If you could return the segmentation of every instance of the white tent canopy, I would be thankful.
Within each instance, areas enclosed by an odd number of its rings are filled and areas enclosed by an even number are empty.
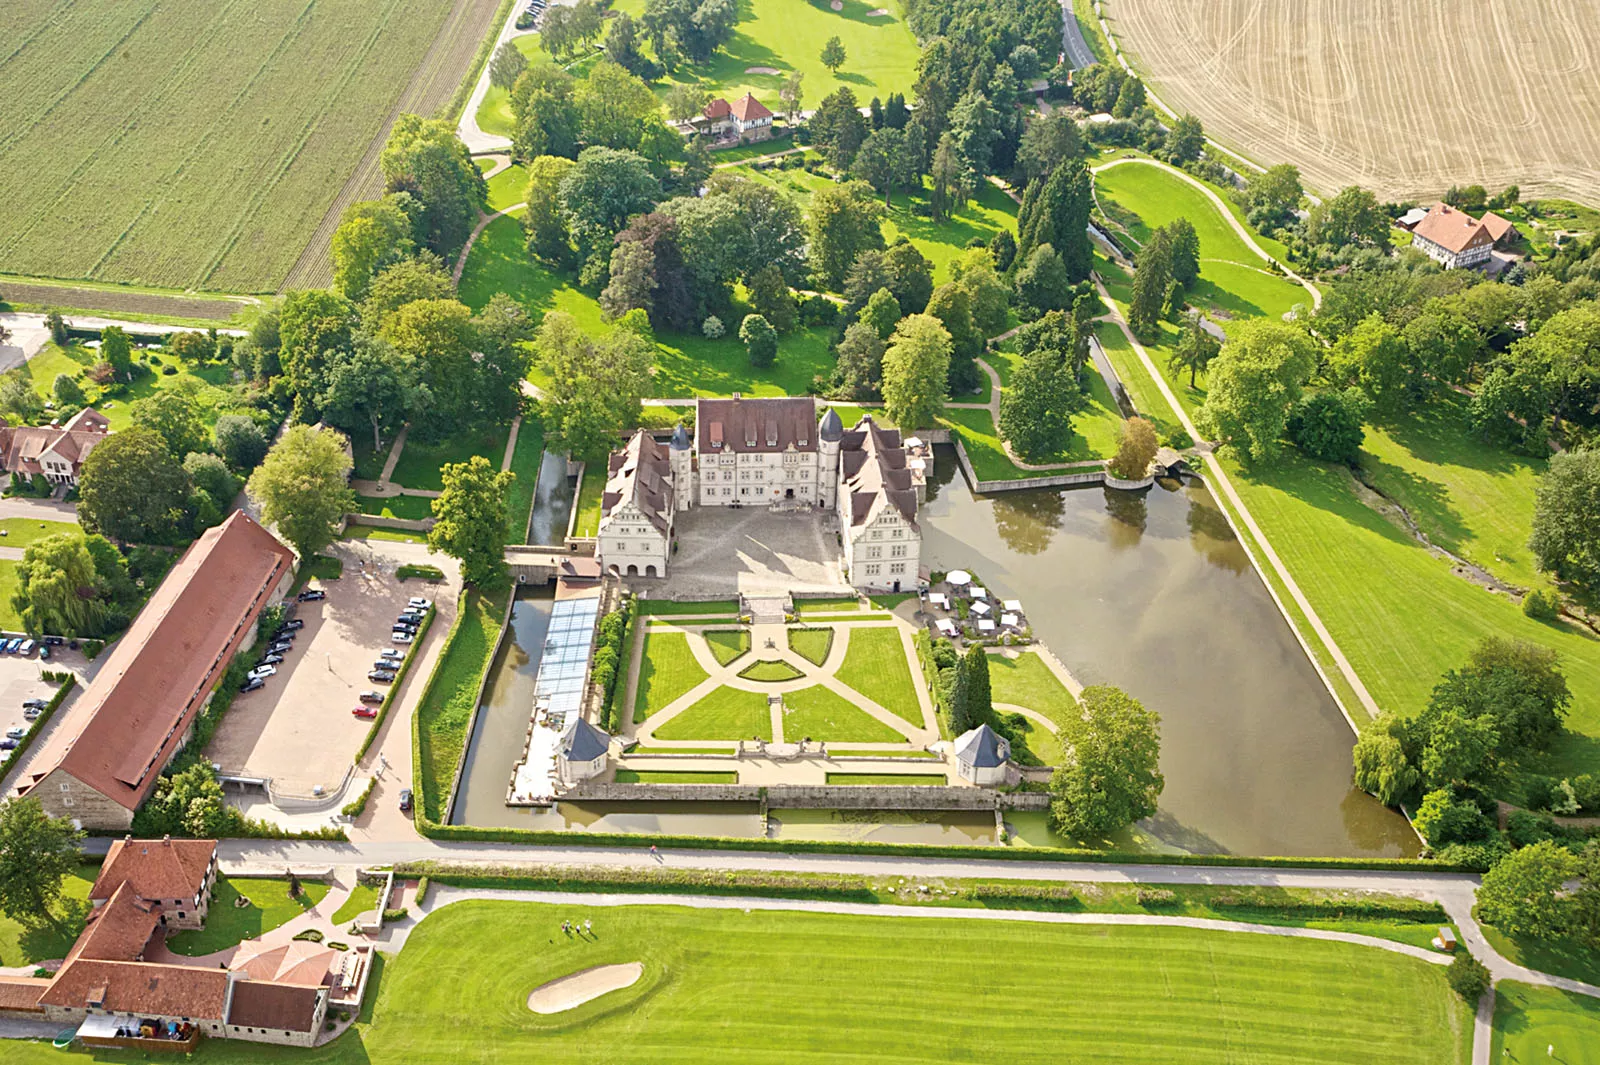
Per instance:
[[[964,570],[956,570],[949,572],[946,576],[947,581],[953,585],[966,585],[971,583],[972,579],[971,574]]]

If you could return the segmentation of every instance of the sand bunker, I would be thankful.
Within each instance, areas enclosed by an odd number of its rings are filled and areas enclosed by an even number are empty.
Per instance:
[[[639,980],[643,971],[642,963],[634,962],[593,967],[553,980],[533,990],[529,995],[527,1004],[529,1009],[539,1014],[552,1014],[572,1009],[607,993],[629,987]]]
[[[745,69],[745,74],[766,75],[776,75],[782,73],[779,69],[766,66],[752,66]]]
[[[867,17],[883,17],[891,15],[890,9],[879,8],[866,12]]]
[[[831,0],[830,7],[834,12],[842,11],[844,6],[842,0]]]

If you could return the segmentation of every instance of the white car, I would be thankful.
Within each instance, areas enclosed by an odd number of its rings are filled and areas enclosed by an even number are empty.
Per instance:
[[[23,726],[15,726],[8,729],[5,734],[6,739],[19,740],[25,736],[28,730]]]
[[[275,675],[277,671],[276,667],[272,665],[262,665],[253,669],[246,675],[248,679],[264,679]]]
[[[411,644],[414,640],[414,636],[408,632],[392,632],[391,641],[397,644]]]
[[[393,649],[384,649],[379,654],[379,658],[398,661],[403,660],[405,656],[404,652]]]
[[[411,597],[408,601],[408,606],[416,609],[424,611],[428,609],[433,605],[431,600],[423,597]]]
[[[35,721],[42,715],[43,711],[37,708],[29,707],[22,712],[26,721]]]

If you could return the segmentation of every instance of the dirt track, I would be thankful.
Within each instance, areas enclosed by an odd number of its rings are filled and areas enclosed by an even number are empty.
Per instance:
[[[1105,15],[1125,55],[1172,109],[1200,116],[1209,136],[1265,165],[1289,161],[1299,166],[1310,187],[1325,195],[1351,183],[1367,186],[1386,198],[1436,196],[1451,184],[1482,183],[1493,191],[1514,182],[1527,192],[1600,203],[1600,37],[1600,0],[1526,0],[1517,4],[1476,0],[1419,0],[1385,6],[1346,0],[1211,0],[1106,0]]]

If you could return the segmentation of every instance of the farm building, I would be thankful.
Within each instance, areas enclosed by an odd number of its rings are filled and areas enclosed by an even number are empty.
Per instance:
[[[714,98],[705,106],[701,117],[691,120],[692,129],[712,137],[714,147],[727,147],[737,144],[764,141],[772,136],[773,113],[748,93],[744,97],[731,104],[721,97]]]
[[[1476,267],[1488,263],[1496,247],[1517,239],[1518,232],[1511,222],[1491,212],[1478,219],[1465,212],[1443,203],[1435,203],[1412,227],[1413,245],[1448,269]],[[1408,214],[1402,223],[1413,217]]]
[[[83,409],[64,424],[54,423],[47,426],[11,426],[0,416],[0,463],[6,473],[23,476],[43,476],[52,484],[75,486],[83,463],[92,449],[110,435],[110,422],[92,407]]]

